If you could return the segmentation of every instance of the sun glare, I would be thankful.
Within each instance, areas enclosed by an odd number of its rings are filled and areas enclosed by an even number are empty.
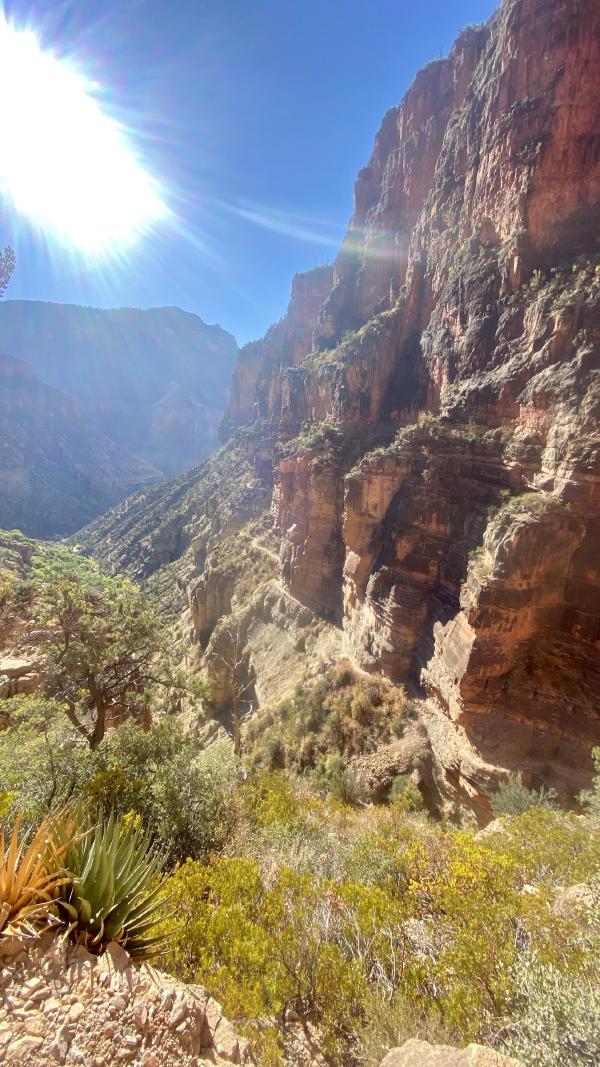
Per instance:
[[[0,22],[0,98],[3,102],[0,117],[0,195],[10,197],[16,209],[45,231],[50,231],[67,245],[94,256],[120,251],[168,214],[157,183],[136,159],[124,127],[104,111],[98,98],[98,87],[69,63],[42,49],[32,30],[19,30],[2,18]]]

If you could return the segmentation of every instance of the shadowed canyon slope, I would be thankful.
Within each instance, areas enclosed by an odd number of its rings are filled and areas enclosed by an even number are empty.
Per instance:
[[[43,537],[72,531],[138,487],[189,467],[208,454],[216,444],[218,425],[226,405],[237,346],[233,337],[218,326],[209,326],[196,316],[174,308],[104,310],[21,300],[0,303],[0,351],[7,354],[1,369],[4,454],[0,457],[1,496],[0,524],[21,526],[26,532]]]
[[[225,520],[233,488],[204,497],[202,468],[178,495],[188,503],[169,512],[173,487],[154,491],[151,504],[159,520],[150,524],[144,493],[104,518],[83,535],[84,543],[113,566],[130,565],[139,576],[174,574],[196,638],[215,644],[230,610],[246,641],[246,666],[263,694],[264,648],[254,644],[259,616],[272,628],[297,632],[299,613],[329,622],[342,647],[362,669],[417,686],[441,787],[478,802],[499,769],[524,768],[533,782],[550,781],[565,795],[576,793],[590,773],[589,749],[600,740],[599,384],[600,332],[600,7],[595,0],[506,0],[485,26],[465,29],[447,57],[420,71],[400,105],[386,114],[370,161],[356,179],[355,212],[335,264],[295,278],[288,313],[264,338],[240,350],[221,451],[209,469],[238,457],[239,478],[256,497],[255,519],[270,493],[280,561],[278,576],[248,596],[237,595],[235,567],[226,590],[218,552],[247,519]]]
[[[25,362],[0,354],[0,521],[4,527],[21,529],[34,536],[45,536],[70,532],[83,522],[88,521],[139,486],[159,479],[159,472],[102,434],[94,431],[82,416],[73,397],[44,383]]]

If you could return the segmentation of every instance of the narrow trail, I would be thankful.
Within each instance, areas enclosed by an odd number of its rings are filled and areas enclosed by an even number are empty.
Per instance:
[[[255,548],[268,556],[272,560],[279,565],[280,561],[278,555],[272,551],[262,544],[260,542],[257,538],[253,538],[251,542],[250,541],[251,546]]]

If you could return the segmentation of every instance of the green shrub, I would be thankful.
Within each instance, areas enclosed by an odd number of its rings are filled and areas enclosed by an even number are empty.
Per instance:
[[[112,814],[137,814],[170,863],[181,861],[190,855],[200,858],[222,848],[233,826],[232,798],[237,772],[230,745],[225,741],[200,752],[195,732],[186,732],[177,718],[167,717],[148,730],[129,720],[107,735],[92,753],[71,724],[60,705],[43,697],[14,697],[3,704],[11,722],[8,728],[0,732],[0,801],[7,814],[20,814],[28,821],[38,823],[49,810],[70,800],[84,801],[97,816],[107,818]]]
[[[122,814],[130,812],[138,814],[171,863],[180,862],[190,856],[201,858],[221,849],[232,827],[231,799],[237,772],[230,744],[223,742],[200,751],[194,733],[185,731],[177,719],[169,717],[147,730],[132,722],[126,723],[107,736],[89,760],[88,780],[82,787],[81,793],[107,816],[113,809]]]
[[[510,858],[518,873],[519,882],[543,886],[563,886],[589,880],[600,867],[600,827],[593,827],[575,814],[534,806],[527,811],[503,822],[503,833],[491,836],[489,845]]]
[[[343,663],[317,682],[298,689],[293,697],[278,707],[275,715],[259,714],[248,726],[245,739],[249,767],[273,769],[285,767],[298,773],[310,773],[331,754],[343,755],[347,762],[351,757],[374,751],[377,747],[401,736],[410,710],[404,690],[381,679],[364,680],[348,665]]]
[[[584,808],[590,821],[597,827],[600,827],[600,747],[597,747],[592,750],[592,757],[596,771],[596,776],[593,784],[591,788],[582,792],[579,797],[580,802]]]
[[[517,815],[527,811],[532,807],[536,807],[553,810],[557,807],[557,795],[553,789],[547,789],[543,786],[538,790],[527,788],[523,783],[520,775],[511,773],[499,786],[496,792],[490,799],[490,807],[495,818],[507,815]]]
[[[423,811],[425,806],[422,794],[419,788],[409,775],[397,775],[392,782],[389,793],[389,803],[395,805],[399,810],[414,813]]]
[[[317,786],[329,793],[341,803],[352,806],[366,803],[370,798],[371,793],[367,784],[363,777],[357,769],[347,764],[340,753],[333,753],[317,766],[313,778]]]
[[[0,789],[6,801],[5,814],[20,815],[26,823],[38,824],[50,810],[81,794],[85,787],[89,758],[89,750],[69,722],[60,705],[55,701],[38,694],[28,696],[17,696],[2,701],[2,711],[9,725],[0,732]]]
[[[571,935],[571,949],[578,952],[577,972],[565,968],[563,960],[548,962],[533,950],[526,950],[515,968],[515,997],[504,1040],[504,1049],[533,1067],[586,1067],[600,1062],[600,875],[591,879],[591,908],[580,916]]]
[[[589,1067],[600,1062],[600,973],[582,976],[575,982],[556,967],[542,964],[534,955],[529,955],[516,972],[517,985],[522,999],[518,1014],[509,1023],[510,1036],[504,1042],[503,1049],[531,1067]]]
[[[172,940],[165,962],[180,977],[205,983],[241,1029],[253,1036],[259,1050],[267,1036],[271,1049],[279,1043],[273,1040],[274,1034],[285,1035],[290,1012],[305,1025],[318,1028],[320,1050],[333,1062],[344,1062],[364,994],[364,978],[357,960],[348,957],[330,934],[335,915],[335,900],[324,897],[317,880],[281,869],[270,886],[264,885],[257,863],[243,859],[218,860],[206,868],[188,861],[167,883],[173,904],[173,918],[168,927]],[[258,1029],[257,1021],[271,1018],[271,1027]]]

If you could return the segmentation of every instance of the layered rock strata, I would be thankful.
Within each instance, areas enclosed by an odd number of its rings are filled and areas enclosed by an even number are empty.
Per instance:
[[[335,264],[295,278],[288,314],[261,340],[240,351],[230,408],[223,425],[224,457],[241,456],[261,486],[261,502],[271,491],[284,619],[292,619],[298,602],[336,629],[357,665],[418,688],[441,785],[480,806],[501,774],[518,768],[531,784],[551,783],[569,800],[591,773],[590,748],[600,742],[599,392],[600,334],[600,8],[595,0],[505,0],[487,24],[463,31],[449,55],[422,70],[400,104],[386,115],[370,160],[357,179],[354,216]],[[211,584],[211,547],[187,580],[196,634],[210,649],[216,614],[229,610],[241,620],[236,583]],[[192,526],[204,524],[214,508],[190,493],[190,508],[174,523],[170,559],[189,557]],[[107,553],[124,540],[100,523],[92,548]],[[142,556],[160,540],[152,533],[142,539]]]
[[[589,749],[600,740],[598,371],[600,362],[600,143],[596,130],[600,91],[600,9],[590,0],[506,0],[487,25],[464,31],[448,56],[421,71],[399,107],[386,115],[370,161],[357,180],[354,215],[321,307],[310,306],[301,331],[295,295],[286,320],[265,341],[241,352],[228,428],[246,418],[278,435],[272,514],[281,539],[281,581],[297,599],[342,626],[348,650],[362,667],[422,686],[462,737],[466,790],[477,792],[471,755],[479,757],[482,781],[488,766],[527,768],[534,783],[550,776],[564,793],[577,790],[589,773]],[[461,781],[461,755],[450,776]]]

